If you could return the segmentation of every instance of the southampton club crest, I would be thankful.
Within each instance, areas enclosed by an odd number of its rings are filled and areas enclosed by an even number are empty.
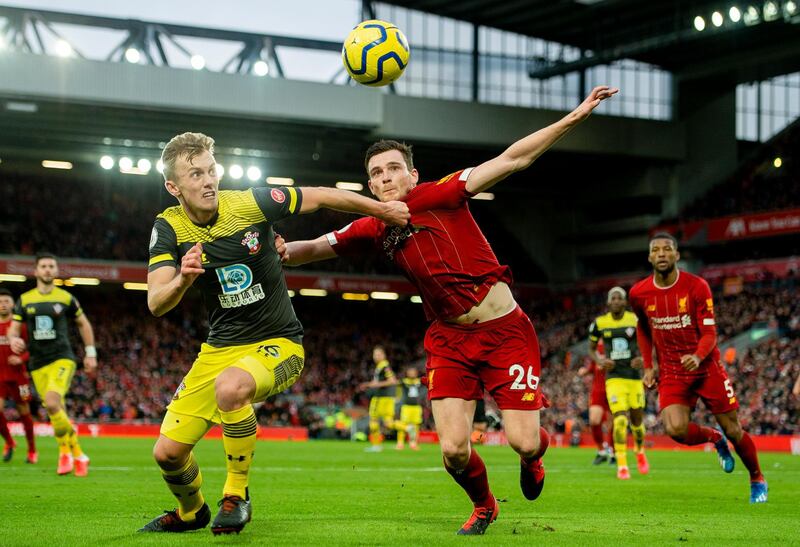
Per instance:
[[[260,234],[256,231],[252,232],[248,231],[245,234],[241,242],[242,245],[247,247],[250,255],[256,254],[261,250],[261,244],[258,239]]]

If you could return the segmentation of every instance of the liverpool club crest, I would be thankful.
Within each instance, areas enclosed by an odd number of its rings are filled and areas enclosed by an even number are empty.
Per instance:
[[[257,231],[253,232],[248,231],[245,234],[241,242],[242,245],[247,247],[250,255],[255,254],[259,252],[261,248],[261,244],[258,238],[260,234]]]

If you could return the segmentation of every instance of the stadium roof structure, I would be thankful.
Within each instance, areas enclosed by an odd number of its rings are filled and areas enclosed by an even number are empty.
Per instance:
[[[584,51],[584,56],[577,61],[549,63],[543,60],[531,65],[530,76],[536,78],[547,78],[622,59],[629,58],[657,65],[685,78],[699,78],[730,74],[739,83],[760,80],[800,70],[800,2],[792,0],[775,0],[742,2],[711,0],[646,1],[638,0],[456,0],[387,0],[386,3],[577,47]],[[698,30],[694,20],[699,16],[702,20],[702,30]]]

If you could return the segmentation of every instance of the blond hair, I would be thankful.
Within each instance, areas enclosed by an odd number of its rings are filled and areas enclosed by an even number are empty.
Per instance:
[[[197,156],[205,151],[214,154],[214,139],[202,133],[190,132],[186,132],[173,137],[167,144],[162,153],[161,160],[163,164],[163,173],[165,180],[175,180],[175,168],[178,158],[185,156],[186,160],[190,162]]]

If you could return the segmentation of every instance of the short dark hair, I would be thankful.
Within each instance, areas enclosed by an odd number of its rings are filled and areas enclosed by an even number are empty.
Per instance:
[[[398,150],[402,154],[409,171],[414,170],[413,161],[413,157],[412,146],[410,145],[393,140],[381,140],[372,144],[366,151],[364,164],[366,172],[369,173],[369,160],[375,155],[393,150]]]
[[[13,299],[14,297],[11,291],[8,289],[4,287],[0,287],[0,296],[8,296],[12,298]]]
[[[678,249],[678,240],[671,234],[667,232],[658,232],[652,235],[649,239],[648,244],[649,248],[654,240],[661,239],[666,239],[671,241],[673,245],[676,250]]]
[[[35,265],[39,265],[37,264],[42,260],[47,259],[51,259],[56,260],[56,256],[55,255],[51,253],[44,252],[36,255],[35,260]]]

